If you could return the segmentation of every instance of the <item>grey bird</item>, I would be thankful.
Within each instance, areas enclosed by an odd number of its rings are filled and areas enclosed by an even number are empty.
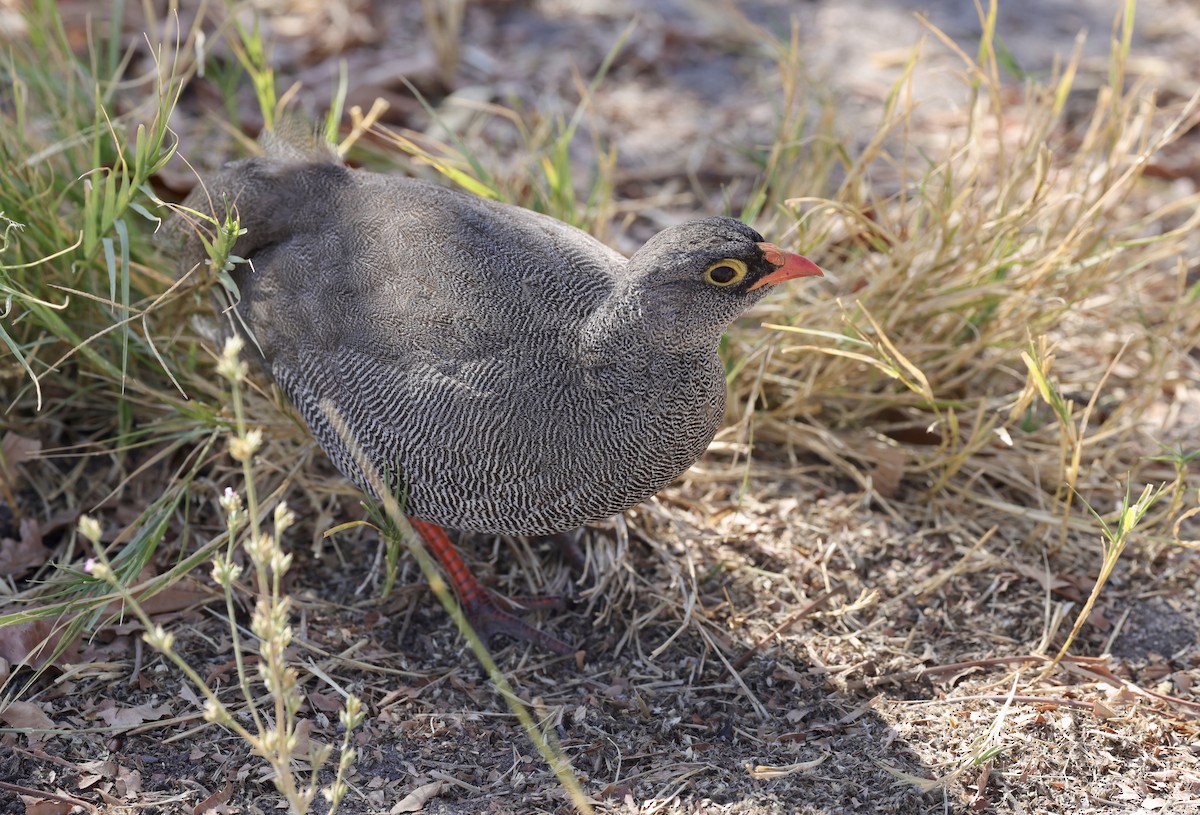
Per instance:
[[[350,434],[372,467],[381,472],[454,584],[468,617],[483,635],[503,633],[560,654],[574,648],[505,611],[466,567],[442,528],[512,535],[550,535],[615,515],[655,494],[692,465],[710,444],[723,419],[727,386],[717,344],[729,324],[781,281],[823,274],[809,259],[782,250],[736,219],[715,217],[680,224],[659,233],[627,259],[582,231],[549,217],[407,177],[350,169],[330,153],[269,150],[267,155],[231,163],[195,191],[184,206],[221,219],[230,206],[245,230],[232,252],[247,261],[231,271],[240,294],[234,322],[338,469],[367,492],[370,486],[341,432]],[[207,257],[194,227],[179,245],[181,270],[192,269]],[[345,422],[339,434],[324,403]]]

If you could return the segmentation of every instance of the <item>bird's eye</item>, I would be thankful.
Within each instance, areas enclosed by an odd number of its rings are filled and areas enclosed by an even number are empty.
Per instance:
[[[727,258],[713,264],[706,269],[704,279],[710,284],[721,287],[731,286],[743,280],[747,273],[747,264],[739,259]]]

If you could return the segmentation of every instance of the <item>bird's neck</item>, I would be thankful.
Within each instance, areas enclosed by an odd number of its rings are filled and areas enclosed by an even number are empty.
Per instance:
[[[582,356],[595,364],[612,364],[615,360],[644,358],[649,355],[665,355],[702,360],[714,355],[721,331],[709,331],[694,319],[697,315],[690,313],[686,303],[677,302],[671,298],[647,296],[645,292],[633,287],[622,287],[598,305],[581,327],[579,340]]]

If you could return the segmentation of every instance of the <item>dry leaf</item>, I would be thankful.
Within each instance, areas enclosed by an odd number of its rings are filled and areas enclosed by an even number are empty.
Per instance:
[[[1045,569],[1033,567],[1019,562],[1009,564],[1010,568],[1017,572],[1038,582],[1044,590],[1049,590],[1065,596],[1072,587],[1071,583],[1060,575],[1048,574]]]
[[[164,589],[142,601],[142,608],[152,616],[188,609],[222,598],[220,594],[213,589],[194,580],[188,579]]]
[[[22,701],[14,701],[0,711],[0,719],[10,727],[43,731],[51,731],[60,729],[45,713],[36,703]]]
[[[443,786],[443,781],[435,781],[416,788],[390,810],[390,815],[397,815],[401,813],[407,813],[420,812],[428,801],[439,794]]]
[[[75,786],[79,790],[85,790],[100,781],[104,780],[105,776],[98,774],[90,773],[80,774]]]
[[[25,815],[69,815],[74,808],[73,804],[64,801],[50,800],[23,795],[19,796],[25,807]]]
[[[777,778],[812,769],[821,764],[829,758],[831,754],[827,753],[822,756],[810,761],[781,766],[759,765],[751,766],[748,762],[745,767],[750,776],[757,780],[763,780]]]
[[[34,668],[39,668],[49,662],[61,638],[63,629],[60,625],[60,621],[46,618],[0,627],[0,657],[15,665],[22,663]],[[73,642],[64,651],[62,659],[69,662],[78,659],[78,645]]]
[[[871,474],[871,483],[875,492],[886,498],[894,497],[905,473],[905,465],[908,459],[908,454],[904,449],[897,447],[888,447],[880,446],[872,449],[870,454],[876,464]]]
[[[117,794],[128,800],[135,798],[142,788],[142,780],[140,772],[135,769],[121,767],[118,771],[116,781],[116,788]]]
[[[9,430],[0,441],[0,456],[3,460],[4,465],[8,468],[14,468],[18,465],[37,458],[41,450],[41,444],[40,440],[29,438]]]
[[[58,729],[56,725],[36,703],[22,701],[14,701],[0,711],[0,720],[9,726],[15,728],[38,730],[53,730]]]
[[[105,788],[111,788],[111,782],[117,771],[117,763],[111,760],[98,760],[85,762],[79,766],[80,776],[76,783],[76,789],[85,790],[95,785],[101,781],[110,782],[105,784]]]
[[[133,727],[148,721],[155,721],[164,717],[171,713],[170,705],[166,704],[156,707],[149,703],[144,704],[134,707],[117,707],[117,703],[111,699],[106,699],[94,711],[96,715],[112,727],[123,728]]]
[[[312,721],[309,719],[301,719],[297,724],[295,730],[295,735],[296,741],[293,749],[293,753],[298,756],[309,756],[311,747],[310,736],[312,728]]]
[[[21,519],[19,529],[19,540],[8,538],[0,539],[0,573],[20,577],[28,571],[45,564],[50,552],[43,546],[40,525],[35,518],[26,517]]]
[[[337,713],[341,710],[342,704],[341,697],[335,694],[319,692],[313,692],[308,694],[306,698],[311,706],[316,710],[327,713]]]
[[[224,804],[230,799],[233,789],[232,783],[227,781],[225,785],[220,789],[214,792],[191,809],[191,815],[203,815],[209,811],[219,807]]]
[[[180,686],[178,693],[181,698],[197,709],[204,709],[205,703],[201,701],[189,683],[183,682]]]
[[[92,774],[98,774],[108,778],[114,778],[118,767],[116,762],[111,759],[84,761],[78,768],[81,772]]]

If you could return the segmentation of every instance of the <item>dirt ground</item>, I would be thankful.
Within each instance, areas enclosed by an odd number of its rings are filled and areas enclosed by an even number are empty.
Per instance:
[[[1100,559],[1089,541],[1043,557],[1044,548],[962,515],[889,511],[812,455],[761,448],[748,470],[729,438],[721,438],[681,482],[585,539],[594,569],[584,576],[543,543],[472,539],[463,548],[487,582],[507,594],[558,593],[575,599],[574,608],[538,622],[586,649],[580,662],[498,642],[497,660],[523,698],[556,734],[600,813],[1200,813],[1200,601],[1200,560],[1194,550],[1150,542],[1123,559],[1062,668],[1035,682],[1094,583]],[[786,36],[793,19],[810,72],[838,103],[843,132],[869,134],[894,77],[923,32],[918,10],[970,51],[980,29],[973,4],[959,0],[736,3],[636,2],[482,1],[467,8],[460,65],[451,77],[440,76],[417,2],[264,3],[281,88],[300,80],[300,104],[322,111],[333,93],[337,59],[349,66],[349,104],[389,99],[388,122],[421,131],[429,120],[397,79],[403,74],[440,105],[449,96],[570,115],[578,99],[576,76],[591,77],[636,11],[639,22],[595,96],[585,125],[619,154],[615,198],[638,202],[637,219],[616,241],[624,251],[666,223],[715,210],[744,192],[757,167],[742,145],[767,139],[779,91],[774,64],[754,43],[756,25]],[[344,813],[386,813],[423,784],[443,782],[420,811],[437,814],[570,812],[568,800],[407,559],[397,589],[380,602],[378,542],[363,532],[320,540],[326,527],[362,516],[350,486],[319,494],[295,487],[289,500],[300,514],[291,587],[298,615],[295,657],[305,669],[312,739],[336,742],[338,694],[315,676],[327,676],[363,697],[369,707]],[[36,693],[56,731],[0,741],[0,777],[91,804],[100,812],[271,812],[280,806],[263,764],[234,736],[202,721],[194,695],[178,675],[138,641],[132,623],[81,645],[76,666]],[[1046,72],[1086,29],[1081,86],[1103,82],[1116,2],[1001,0],[1000,34],[1024,72]],[[1136,70],[1162,88],[1188,95],[1200,70],[1200,6],[1155,0],[1139,3]],[[212,686],[228,687],[233,668],[222,605],[202,602],[164,614],[183,652]],[[959,57],[931,41],[914,90],[931,146],[944,111],[962,103]],[[279,413],[261,419],[289,438],[311,484],[339,477]],[[218,115],[199,81],[176,126],[198,146]],[[463,124],[482,153],[503,156],[518,144]],[[42,808],[0,790],[0,813],[71,811]],[[193,151],[187,155],[201,169],[228,158]],[[190,588],[201,601],[215,598],[204,574]],[[84,6],[64,4],[78,26]],[[581,168],[594,158],[579,138]],[[194,526],[198,540],[217,530]],[[241,113],[252,124],[252,98]]]

